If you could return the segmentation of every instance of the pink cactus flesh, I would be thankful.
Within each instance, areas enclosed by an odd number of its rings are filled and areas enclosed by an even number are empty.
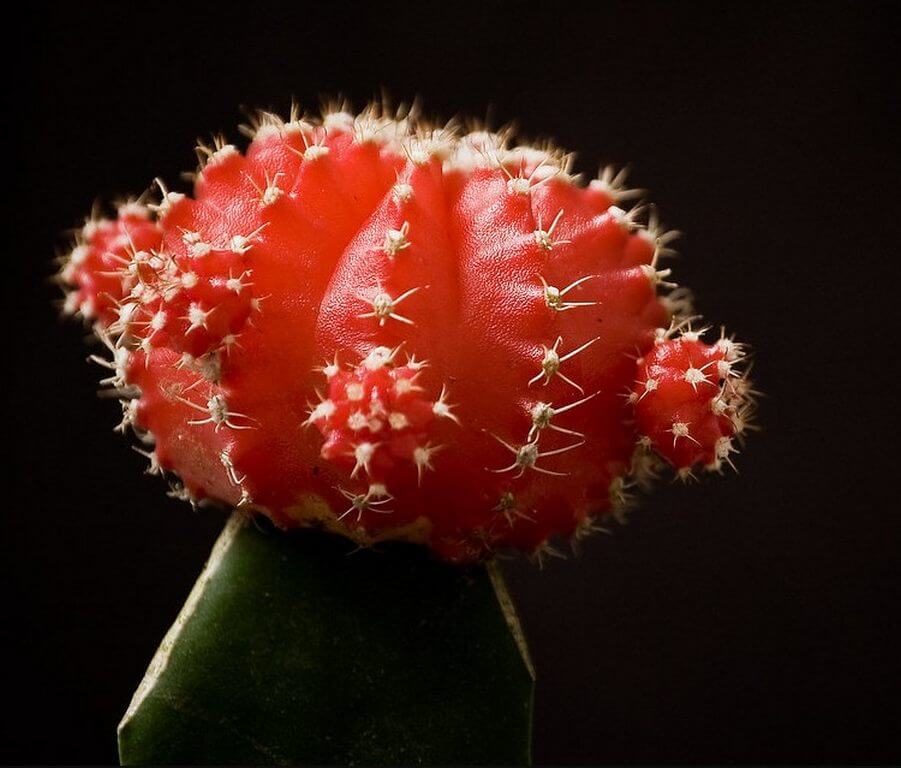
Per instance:
[[[388,115],[373,106],[357,116],[335,109],[316,119],[259,114],[245,155],[221,141],[202,151],[192,197],[164,189],[159,205],[126,204],[115,220],[89,220],[62,269],[67,311],[85,316],[113,354],[107,382],[123,397],[124,422],[146,443],[152,469],[173,479],[173,493],[193,502],[209,500],[263,512],[282,528],[319,525],[367,544],[393,538],[423,542],[449,561],[472,561],[507,546],[548,554],[552,536],[580,536],[605,517],[618,514],[628,487],[643,482],[665,461],[681,476],[728,465],[751,414],[751,387],[739,369],[744,350],[725,335],[709,345],[691,327],[687,293],[668,282],[670,270],[659,266],[672,238],[643,207],[622,209],[639,192],[622,188],[622,175],[606,171],[586,185],[569,173],[569,157],[552,148],[511,146],[509,134],[427,127],[409,115]]]

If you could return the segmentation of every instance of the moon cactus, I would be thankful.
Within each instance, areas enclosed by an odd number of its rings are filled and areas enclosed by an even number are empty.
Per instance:
[[[676,286],[665,261],[676,233],[662,229],[652,207],[630,204],[642,191],[623,188],[624,174],[607,170],[587,183],[571,173],[571,157],[555,147],[514,146],[510,132],[466,131],[371,107],[358,114],[329,110],[317,118],[260,113],[248,130],[252,139],[245,153],[219,139],[201,148],[192,197],[160,186],[159,202],[129,201],[114,219],[89,219],[61,270],[66,310],[86,317],[110,352],[105,381],[123,400],[122,430],[133,428],[154,471],[171,479],[174,494],[192,502],[211,500],[264,513],[279,527],[322,526],[366,544],[392,539],[421,542],[450,562],[477,561],[508,545],[539,554],[551,552],[550,537],[582,535],[619,510],[629,490],[669,463],[681,477],[729,464],[753,411],[751,386],[741,368],[746,352],[725,333],[707,343],[686,291]]]

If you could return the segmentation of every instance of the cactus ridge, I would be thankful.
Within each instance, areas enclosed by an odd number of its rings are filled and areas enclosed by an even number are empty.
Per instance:
[[[91,357],[107,370],[103,382],[123,399],[123,420],[115,429],[137,433],[151,472],[170,476],[173,496],[192,502],[215,501],[263,512],[281,527],[322,526],[367,545],[390,538],[423,542],[447,560],[466,563],[511,545],[541,556],[558,553],[550,537],[580,538],[611,517],[621,519],[633,488],[645,485],[668,463],[682,479],[733,464],[737,442],[751,425],[754,391],[742,367],[748,352],[724,333],[710,344],[701,339],[709,329],[693,330],[690,296],[662,265],[678,233],[663,229],[653,208],[638,202],[644,191],[625,187],[625,171],[606,168],[589,183],[571,172],[572,156],[552,146],[514,145],[511,132],[428,124],[413,109],[393,112],[374,104],[355,116],[344,106],[327,108],[316,118],[293,109],[289,119],[261,111],[244,130],[252,139],[243,153],[220,137],[199,148],[192,197],[157,183],[158,193],[122,204],[115,219],[89,218],[60,270],[65,312],[86,318],[110,355]]]

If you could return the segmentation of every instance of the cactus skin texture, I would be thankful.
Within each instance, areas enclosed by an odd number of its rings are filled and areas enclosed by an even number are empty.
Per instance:
[[[676,233],[663,231],[648,206],[621,207],[642,192],[622,188],[623,175],[606,170],[587,184],[569,173],[570,157],[551,147],[511,146],[510,134],[427,126],[413,115],[371,107],[356,116],[337,108],[317,118],[260,113],[246,131],[253,137],[245,154],[220,140],[200,149],[193,197],[161,189],[159,204],[127,203],[116,220],[88,220],[62,270],[67,311],[84,315],[113,354],[106,380],[123,398],[123,423],[144,441],[151,471],[173,477],[173,494],[192,502],[216,501],[266,513],[280,528],[320,525],[366,545],[392,538],[426,543],[445,560],[475,561],[509,545],[543,556],[557,553],[550,536],[581,537],[606,518],[620,515],[630,488],[644,484],[666,462],[684,479],[699,467],[717,470],[728,463],[752,413],[751,386],[739,368],[744,350],[725,335],[710,345],[693,329],[689,294],[668,281],[670,270],[659,265]]]

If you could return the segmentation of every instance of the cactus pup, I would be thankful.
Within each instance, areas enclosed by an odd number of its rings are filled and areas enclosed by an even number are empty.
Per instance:
[[[66,311],[85,317],[110,352],[104,381],[122,397],[122,430],[134,429],[152,470],[170,479],[173,494],[192,502],[213,501],[263,513],[281,528],[320,526],[366,545],[396,539],[423,543],[448,562],[475,562],[509,546],[539,554],[553,552],[552,537],[579,537],[621,510],[631,487],[645,485],[667,464],[681,478],[730,465],[753,412],[752,389],[742,367],[747,351],[722,331],[713,333],[692,314],[689,293],[675,284],[666,260],[676,233],[663,230],[640,190],[624,188],[624,174],[607,170],[588,182],[571,173],[571,157],[555,147],[516,145],[509,131],[463,130],[458,124],[432,126],[410,112],[394,114],[373,105],[356,116],[339,107],[317,116],[259,113],[246,130],[252,140],[244,153],[221,138],[201,147],[191,196],[158,184],[160,196],[125,203],[114,219],[90,218],[61,269]]]

